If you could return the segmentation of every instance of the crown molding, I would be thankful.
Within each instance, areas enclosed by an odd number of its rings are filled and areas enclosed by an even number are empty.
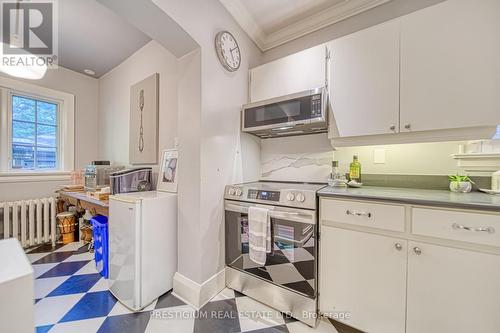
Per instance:
[[[370,9],[393,0],[351,0],[342,2],[327,9],[296,22],[286,27],[269,34],[264,33],[240,0],[219,0],[239,24],[262,51],[268,50],[333,24]]]
[[[263,45],[265,44],[266,36],[264,32],[255,21],[244,5],[242,4],[240,0],[219,0],[222,4],[229,12],[241,27],[249,36],[256,44],[263,51]]]

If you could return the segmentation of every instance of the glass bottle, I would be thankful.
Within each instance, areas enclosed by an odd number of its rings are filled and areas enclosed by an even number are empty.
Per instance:
[[[359,156],[355,155],[353,157],[353,162],[350,163],[349,174],[349,178],[351,181],[355,181],[359,183],[361,183],[361,165],[359,161],[358,162],[358,157]]]

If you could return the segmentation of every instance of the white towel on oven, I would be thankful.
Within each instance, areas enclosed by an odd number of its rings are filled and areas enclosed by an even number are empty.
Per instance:
[[[265,265],[267,253],[270,253],[272,249],[271,234],[271,223],[269,215],[269,209],[261,207],[250,206],[248,212],[249,236],[249,256],[251,260],[260,265]]]

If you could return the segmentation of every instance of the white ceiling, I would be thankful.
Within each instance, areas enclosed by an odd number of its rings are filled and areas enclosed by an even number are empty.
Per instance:
[[[392,0],[219,0],[226,8],[240,25],[263,51],[267,50],[352,16]]]
[[[149,37],[104,6],[94,0],[61,0],[59,10],[59,65],[78,72],[83,72],[84,69],[91,69],[97,74],[93,77],[99,77],[111,70],[151,40]]]

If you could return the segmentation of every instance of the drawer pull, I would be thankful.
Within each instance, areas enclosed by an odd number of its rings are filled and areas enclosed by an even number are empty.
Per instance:
[[[401,251],[403,248],[402,244],[400,243],[396,243],[394,246],[396,250]]]
[[[418,247],[414,247],[413,250],[416,255],[420,255],[422,254],[422,250]]]
[[[372,214],[369,212],[362,212],[347,210],[346,213],[347,215],[360,216],[365,216],[369,218],[371,218]]]
[[[482,227],[478,228],[470,227],[458,224],[459,223],[453,223],[452,228],[456,230],[462,230],[476,232],[486,232],[491,234],[495,233],[495,229],[492,227]]]

